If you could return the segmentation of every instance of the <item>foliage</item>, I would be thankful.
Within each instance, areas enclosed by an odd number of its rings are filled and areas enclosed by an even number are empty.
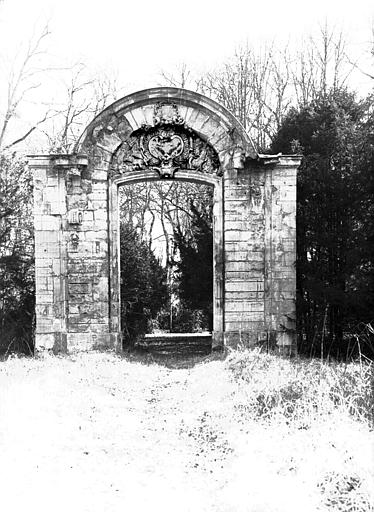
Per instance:
[[[367,142],[370,131],[363,123],[367,112],[367,104],[356,100],[355,96],[344,89],[322,95],[308,106],[290,111],[273,142],[272,151],[285,153],[302,152],[303,160],[298,175],[297,218],[297,282],[298,330],[300,337],[300,350],[314,355],[320,353],[345,356],[348,335],[359,322],[371,322],[374,303],[373,289],[368,288],[367,283],[373,281],[374,271],[372,256],[369,250],[368,239],[373,234],[373,220],[367,213],[373,210],[372,181],[372,149]]]
[[[204,317],[204,321],[191,314],[191,325],[189,330],[195,330],[197,325],[192,325],[198,320],[197,327],[212,330],[213,326],[212,294],[213,284],[213,243],[212,220],[212,190],[208,189],[209,191],[205,200],[198,203],[190,202],[191,222],[191,231],[184,232],[176,225],[174,230],[175,243],[179,253],[179,258],[175,263],[179,294],[183,308],[190,312],[200,310]]]
[[[161,250],[168,274],[168,292],[170,296],[170,308],[159,313],[157,320],[161,329],[176,332],[194,332],[210,329],[212,306],[212,200],[213,190],[211,186],[171,181],[134,184],[121,187],[120,192],[121,216],[122,222],[134,225],[141,238],[148,241],[149,245],[156,250]],[[193,299],[193,289],[188,293],[192,300],[185,300],[183,288],[194,285],[184,279],[181,288],[180,277],[180,266],[185,268],[184,277],[187,271],[192,273],[192,278],[197,280],[198,295]],[[204,212],[208,224],[199,219],[199,211]],[[178,250],[183,245],[183,255]],[[200,246],[199,252],[196,248],[197,242]]]
[[[355,166],[357,183],[360,188],[360,193],[355,206],[358,214],[359,212],[357,230],[361,233],[361,237],[356,241],[359,245],[357,266],[360,270],[352,276],[351,283],[352,288],[357,293],[358,301],[365,307],[363,321],[366,323],[373,320],[374,300],[374,263],[373,258],[374,236],[374,112],[373,108],[374,102],[374,95],[370,95],[367,100],[368,107],[365,113],[365,118],[361,125],[360,136],[356,146],[356,159]]]
[[[2,154],[0,158],[0,351],[22,351],[28,353],[32,352],[33,342],[32,330],[34,314],[34,270],[32,208],[32,189],[30,172],[26,170],[24,161],[15,156]]]
[[[120,228],[121,284],[121,317],[125,344],[133,345],[137,338],[150,331],[150,323],[161,309],[167,305],[168,298],[166,280],[166,271],[154,255],[148,244],[142,241],[135,228],[130,224],[121,224]]]

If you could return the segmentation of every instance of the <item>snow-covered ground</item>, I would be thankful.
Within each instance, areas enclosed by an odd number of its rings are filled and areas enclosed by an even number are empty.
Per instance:
[[[97,512],[125,511],[184,512],[304,512],[320,510],[369,510],[372,452],[372,435],[367,424],[341,417],[341,411],[330,411],[328,421],[312,419],[309,424],[276,420],[261,421],[252,414],[249,382],[234,377],[233,362],[211,358],[201,359],[200,364],[169,367],[136,358],[122,358],[112,353],[92,353],[61,357],[48,356],[38,359],[12,358],[0,364],[0,512],[24,511],[31,512],[58,511]],[[337,474],[339,482],[349,482],[363,507],[358,509],[340,508],[325,497],[334,496]],[[352,482],[356,476],[360,482],[356,487]],[[256,388],[256,401],[262,395]]]

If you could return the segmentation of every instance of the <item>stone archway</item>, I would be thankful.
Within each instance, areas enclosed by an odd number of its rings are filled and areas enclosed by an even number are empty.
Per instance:
[[[117,188],[120,184],[135,181],[162,179],[186,180],[213,184],[215,192],[214,325],[213,346],[265,343],[291,347],[295,338],[295,253],[296,173],[300,157],[258,155],[250,139],[240,124],[226,109],[200,94],[175,88],[156,88],[135,93],[116,102],[96,117],[82,135],[72,155],[33,156],[29,165],[34,169],[36,274],[36,348],[59,351],[88,350],[100,347],[121,348],[119,311],[118,218]]]

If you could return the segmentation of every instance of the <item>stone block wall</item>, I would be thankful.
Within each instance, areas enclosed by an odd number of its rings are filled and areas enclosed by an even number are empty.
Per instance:
[[[269,323],[272,329],[276,334],[276,345],[287,352],[287,347],[296,346],[296,217],[296,182],[297,168],[300,162],[300,157],[281,157],[276,167],[270,171],[269,184],[271,188],[271,199],[270,234],[269,239],[270,261],[267,274],[267,297],[269,316]]]
[[[92,176],[91,172],[85,167],[75,169],[69,169],[67,175],[67,189],[66,196],[67,210],[66,237],[68,245],[67,282],[69,301],[67,315],[67,325],[70,350],[85,347],[89,349],[95,346],[111,346],[112,340],[109,332],[108,273],[108,229],[107,180]],[[56,161],[56,165],[65,165],[63,161]]]
[[[35,237],[35,264],[36,292],[36,343],[41,347],[58,351],[66,349],[67,339],[66,332],[67,310],[66,277],[67,269],[67,261],[66,246],[63,234],[62,227],[66,217],[65,182],[65,173],[61,170],[54,168],[49,157],[40,156],[33,159],[34,179],[34,215]]]
[[[35,247],[37,289],[36,302],[37,321],[36,332],[37,347],[55,350],[87,350],[97,347],[114,347],[120,345],[117,317],[111,310],[113,294],[118,295],[118,282],[110,284],[111,265],[110,238],[114,237],[115,223],[108,223],[109,207],[107,174],[99,169],[90,170],[84,157],[69,156],[59,157],[34,157]],[[224,175],[222,200],[224,260],[219,268],[223,282],[223,324],[219,325],[226,345],[266,343],[286,350],[294,345],[295,338],[296,242],[296,176],[299,157],[279,157],[274,161],[265,157],[240,169],[229,168]]]
[[[86,157],[66,156],[52,156],[50,157],[34,157],[32,161],[34,172],[35,261],[36,277],[36,348],[58,351],[91,349],[95,347],[113,347],[118,339],[109,331],[109,312],[108,225],[107,180],[93,179],[87,172],[87,161]]]
[[[263,157],[242,169],[231,169],[224,175],[224,200],[225,296],[225,343],[232,346],[239,344],[250,345],[261,343],[287,350],[295,345],[295,301],[296,279],[295,267],[296,253],[296,177],[299,157]]]

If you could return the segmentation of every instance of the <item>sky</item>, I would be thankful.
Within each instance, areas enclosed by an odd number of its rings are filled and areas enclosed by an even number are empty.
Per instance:
[[[216,66],[233,53],[235,47],[246,41],[254,46],[273,41],[279,42],[290,41],[294,45],[303,35],[315,33],[325,22],[346,32],[353,54],[361,55],[368,50],[374,21],[374,0],[337,1],[325,0],[304,1],[300,0],[268,0],[264,1],[240,0],[215,1],[211,0],[121,0],[4,0],[0,2],[0,41],[2,50],[11,54],[34,31],[48,20],[51,33],[48,43],[48,53],[60,66],[80,60],[94,69],[117,73],[122,84],[130,91],[159,84],[161,70],[171,71],[183,61],[199,72]]]

